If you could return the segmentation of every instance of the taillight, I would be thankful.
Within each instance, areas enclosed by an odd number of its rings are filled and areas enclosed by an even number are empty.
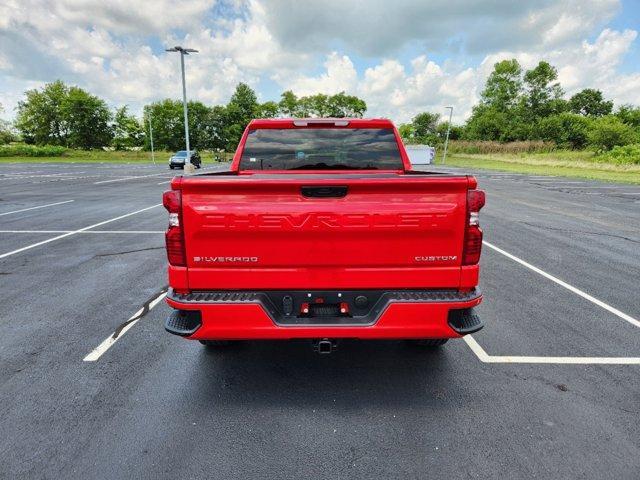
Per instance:
[[[177,190],[170,190],[163,193],[163,204],[169,213],[169,224],[165,236],[167,255],[169,263],[174,266],[186,266],[186,257],[184,243],[184,237],[182,227],[181,202],[181,191]]]
[[[465,231],[462,265],[473,265],[478,263],[481,255],[483,233],[479,226],[479,211],[485,204],[485,192],[481,190],[469,190],[467,193],[467,223]]]

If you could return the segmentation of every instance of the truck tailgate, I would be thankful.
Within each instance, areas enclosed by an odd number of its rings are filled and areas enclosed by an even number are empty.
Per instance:
[[[461,259],[466,216],[467,176],[453,176],[388,174],[367,175],[349,174],[255,174],[187,177],[181,180],[183,223],[185,237],[189,288],[195,290],[217,289],[426,288],[457,288],[460,283]]]

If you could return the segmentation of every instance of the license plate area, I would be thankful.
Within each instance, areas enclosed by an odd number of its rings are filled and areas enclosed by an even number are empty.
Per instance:
[[[269,291],[264,293],[268,297],[267,310],[277,324],[293,326],[314,325],[367,325],[373,323],[384,305],[377,305],[384,291],[365,290],[361,291],[352,290],[340,291],[297,291]]]
[[[314,318],[321,317],[333,317],[348,316],[347,312],[341,312],[340,304],[334,303],[313,303],[308,305],[308,313],[302,313],[301,316],[306,317]]]

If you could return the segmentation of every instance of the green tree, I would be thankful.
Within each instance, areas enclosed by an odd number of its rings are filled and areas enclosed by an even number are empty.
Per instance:
[[[25,142],[31,144],[46,144],[67,146],[68,134],[68,128],[63,115],[62,106],[70,90],[61,80],[45,85],[42,90],[35,89],[24,92],[26,99],[18,103],[16,122],[16,128],[20,131]]]
[[[474,107],[471,116],[465,125],[463,137],[468,140],[508,141],[509,135],[513,132],[509,129],[513,122],[513,118],[510,113],[500,111],[493,107],[481,104]]]
[[[563,94],[563,91],[559,83],[555,82],[557,79],[557,69],[545,61],[540,61],[536,67],[526,72],[524,76],[524,80],[526,93],[523,99],[527,109],[529,120],[536,120],[547,116],[554,113],[554,107]]]
[[[412,142],[421,144],[436,145],[439,141],[437,133],[437,129],[440,117],[439,114],[428,112],[422,112],[413,117],[411,124],[413,132],[412,135]]]
[[[613,101],[608,101],[604,100],[602,91],[590,88],[586,88],[575,94],[569,99],[569,105],[572,112],[578,114],[597,117],[611,114],[613,107]]]
[[[449,133],[449,140],[457,140],[462,138],[464,127],[452,124]],[[448,127],[449,123],[448,120],[438,124],[436,128],[436,133],[439,138],[443,141],[445,140]]]
[[[632,127],[624,123],[617,117],[611,115],[595,118],[591,123],[590,129],[588,134],[589,144],[598,151],[606,151],[610,150],[615,146],[622,146],[634,143],[640,142],[638,134]]]
[[[250,120],[254,118],[259,109],[259,105],[257,101],[257,97],[255,91],[245,83],[239,83],[236,88],[227,105],[227,109],[229,110],[230,119],[246,125]]]
[[[317,94],[307,97],[306,101],[310,112],[310,116],[321,118],[332,117],[329,105],[329,97],[324,94]]]
[[[529,138],[531,126],[527,118],[529,114],[525,102],[522,73],[522,69],[516,58],[496,63],[492,72],[489,76],[481,95],[481,102],[473,108],[472,114],[464,128],[462,136],[470,140],[483,140],[506,141]]]
[[[128,114],[128,107],[125,105],[116,110],[114,117],[112,146],[117,150],[124,150],[142,146],[144,143],[144,129],[136,117]]]
[[[366,102],[356,96],[346,95],[344,91],[327,98],[328,115],[329,117],[340,118],[350,117],[351,118],[362,118],[367,108]]]
[[[297,98],[292,91],[286,91],[282,93],[279,105],[280,112],[283,116],[303,118],[307,117],[324,118],[328,117],[339,118],[361,118],[367,110],[366,102],[356,96],[348,95],[344,92],[340,92],[334,95],[319,94]]]
[[[28,143],[61,145],[69,147],[90,149],[102,147],[109,144],[112,136],[111,127],[111,112],[103,100],[78,87],[68,87],[60,80],[46,85],[42,90],[32,90],[25,92],[26,100],[19,103],[16,125],[23,135],[24,140]]]
[[[278,103],[271,101],[266,102],[258,105],[256,118],[274,118],[278,116],[279,111],[279,107]]]
[[[428,112],[422,112],[417,115],[412,119],[412,123],[414,127],[416,137],[424,137],[435,134],[438,123],[440,118],[439,114]]]
[[[406,124],[401,124],[398,128],[399,133],[401,137],[405,143],[415,143],[415,129],[412,123],[408,123]]]
[[[75,148],[88,149],[99,148],[110,144],[112,137],[111,123],[112,115],[106,103],[101,99],[78,87],[70,87],[68,93],[61,106],[62,114],[68,130],[67,146]]]
[[[293,117],[297,116],[298,108],[298,100],[296,96],[292,91],[288,90],[281,94],[281,98],[278,104],[280,113],[287,117]]]
[[[628,104],[626,105],[621,105],[615,115],[624,123],[633,127],[640,130],[640,107],[636,107]]]
[[[484,89],[481,94],[481,100],[483,104],[493,107],[497,111],[504,112],[508,111],[516,105],[522,92],[522,70],[520,65],[516,59],[502,61],[494,64],[494,69],[488,78]]]
[[[144,107],[145,148],[150,148],[149,139],[149,116],[152,124],[154,144],[157,149],[164,149],[173,151],[186,149],[184,123],[183,102],[178,100],[164,99]],[[189,101],[188,106],[188,113],[190,144],[190,149],[197,149],[212,148],[213,144],[212,132],[209,125],[211,109],[199,101]]]
[[[165,99],[145,106],[143,116],[145,132],[145,148],[150,149],[150,143],[149,121],[151,121],[151,125],[153,132],[154,145],[156,149],[176,151],[185,148],[183,113],[183,107],[181,101]]]
[[[10,122],[0,118],[0,144],[6,144],[16,140],[16,137],[12,129]],[[4,113],[4,107],[0,104],[0,114]]]
[[[589,138],[588,136],[590,124],[590,119],[578,114],[566,112],[560,114],[554,115],[541,119],[537,126],[537,138],[541,140],[552,141],[561,147],[576,149],[581,149],[587,146]]]
[[[300,118],[308,118],[314,116],[314,107],[312,103],[313,101],[311,96],[307,96],[301,97],[297,100],[296,110],[294,116]]]
[[[239,83],[225,109],[225,119],[222,136],[225,140],[225,147],[226,151],[235,151],[235,150],[246,127],[251,120],[256,117],[259,111],[259,106],[255,92],[247,85],[243,83]]]
[[[207,149],[212,148],[213,141],[210,135],[210,130],[207,125],[210,119],[211,108],[199,101],[190,101],[188,104],[188,117],[189,123],[190,145],[191,149]]]

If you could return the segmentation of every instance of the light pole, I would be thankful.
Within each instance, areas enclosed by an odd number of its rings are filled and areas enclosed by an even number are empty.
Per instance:
[[[154,166],[156,165],[154,152],[153,135],[151,117],[151,113],[149,113],[149,121],[150,139],[150,143],[151,149],[152,159]]]
[[[446,136],[444,148],[443,157],[442,163],[445,164],[447,151],[451,125],[453,108],[452,106],[447,106],[449,107],[445,107],[445,109],[450,109],[449,121],[448,122]]]
[[[184,168],[186,173],[193,173],[194,169],[190,160],[190,145],[189,140],[188,117],[188,112],[186,92],[184,57],[190,53],[197,53],[197,50],[189,48],[184,48],[180,46],[175,46],[165,51],[170,52],[179,52],[181,61],[182,84],[183,96],[184,125],[185,129],[185,135],[187,155]]]

